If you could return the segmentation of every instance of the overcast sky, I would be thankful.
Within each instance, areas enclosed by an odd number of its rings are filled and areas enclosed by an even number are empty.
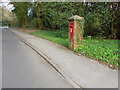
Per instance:
[[[10,1],[8,0],[1,0],[0,2],[0,6],[6,7],[6,8],[10,11],[14,9],[12,4],[9,4]]]

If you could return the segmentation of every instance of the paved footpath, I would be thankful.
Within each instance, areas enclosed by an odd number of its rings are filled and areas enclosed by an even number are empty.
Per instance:
[[[65,79],[51,67],[51,65],[46,62],[42,57],[29,47],[20,40],[14,35],[12,33],[5,29],[2,29],[2,88],[73,88],[73,86]],[[14,89],[11,89],[11,90],[15,90]],[[19,89],[15,89],[16,90],[18,90]],[[5,90],[7,89],[2,89]],[[23,90],[25,89],[20,89]]]
[[[76,87],[87,88],[118,88],[118,72],[119,71],[115,70],[108,68],[110,67],[104,66],[93,60],[89,59],[84,56],[78,56],[71,51],[66,48],[62,46],[49,41],[23,32],[21,32],[17,30],[13,29],[8,29],[25,43],[31,47],[33,49],[40,55],[50,64],[51,64],[56,71],[57,71],[72,84]]]

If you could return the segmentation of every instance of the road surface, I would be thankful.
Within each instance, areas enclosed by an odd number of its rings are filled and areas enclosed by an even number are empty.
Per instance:
[[[8,30],[4,29],[2,31],[2,88],[72,88],[72,85],[58,73],[41,57],[34,51],[29,47],[21,41],[14,35]]]

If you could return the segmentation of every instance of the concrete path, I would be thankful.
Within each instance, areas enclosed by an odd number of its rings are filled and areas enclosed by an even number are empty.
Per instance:
[[[0,90],[2,89],[2,28],[0,28]]]
[[[3,29],[2,32],[2,88],[72,88],[74,87],[62,76],[45,61],[42,57],[29,47],[20,40],[14,35],[12,33],[5,29]],[[10,89],[12,90],[14,89]]]
[[[12,32],[13,33],[17,36],[24,42],[27,44],[42,56],[52,65],[68,80],[76,87],[89,88],[118,88],[118,71],[114,70],[111,69],[106,66],[104,66],[93,60],[87,58],[83,56],[78,56],[76,55],[71,51],[66,48],[44,39],[39,38],[29,34],[21,32],[16,30],[10,29]]]

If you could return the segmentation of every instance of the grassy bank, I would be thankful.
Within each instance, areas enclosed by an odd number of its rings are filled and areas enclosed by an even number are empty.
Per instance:
[[[74,50],[74,52],[79,53],[86,56],[91,58],[95,60],[99,60],[98,61],[113,68],[118,68],[118,59],[119,61],[118,54],[118,48],[120,40],[116,40],[102,39],[84,39],[82,48],[81,46],[80,46]],[[68,47],[68,41],[67,36],[68,38],[68,33],[60,31],[33,31],[35,32],[31,32],[29,33],[39,37],[46,39],[50,41],[55,42],[58,44],[62,45],[66,47]]]
[[[30,34],[36,35],[34,35],[46,39],[53,42],[56,42],[57,44],[63,45],[63,46],[68,47],[68,39],[66,39],[68,35],[67,34],[66,32],[62,32],[63,31],[59,32],[59,31],[34,31],[34,32],[30,32]],[[64,33],[64,35],[62,33]],[[64,36],[65,35],[65,36]]]

